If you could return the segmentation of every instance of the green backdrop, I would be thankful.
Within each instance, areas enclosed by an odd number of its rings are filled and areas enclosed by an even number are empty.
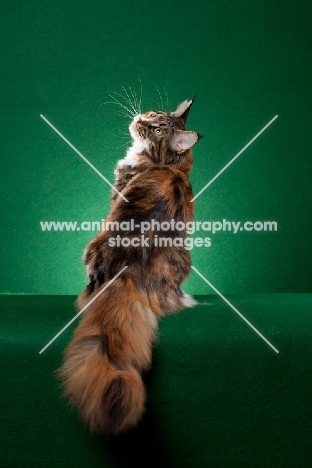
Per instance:
[[[191,179],[196,194],[276,115],[280,116],[196,201],[196,219],[217,221],[277,221],[277,232],[242,232],[196,233],[200,237],[211,236],[211,248],[197,247],[192,250],[193,263],[218,288],[226,293],[281,292],[311,292],[311,247],[310,243],[311,177],[311,3],[306,0],[280,2],[276,0],[160,1],[131,1],[70,0],[14,2],[1,0],[1,141],[2,214],[1,231],[1,292],[33,294],[77,294],[86,282],[81,256],[84,247],[96,232],[41,232],[40,221],[96,221],[106,217],[109,207],[110,187],[39,117],[42,113],[112,183],[114,166],[125,153],[127,139],[123,138],[129,123],[126,117],[117,114],[117,106],[102,103],[110,101],[109,93],[123,93],[122,87],[130,87],[140,94],[140,79],[142,83],[142,106],[145,111],[157,107],[160,101],[157,86],[165,104],[172,110],[181,101],[199,93],[187,125],[205,136],[194,148],[195,163]],[[184,287],[191,293],[200,294],[211,293],[209,288],[194,272]]]
[[[312,4],[307,0],[178,0],[141,1],[74,0],[0,0],[1,80],[0,100],[1,179],[0,384],[1,425],[0,467],[148,467],[151,459],[164,468],[232,468],[311,467],[311,398],[312,388],[311,355],[311,134]],[[198,95],[189,117],[188,127],[205,135],[194,148],[194,167],[191,177],[195,195],[277,115],[273,123],[195,200],[197,221],[277,222],[277,231],[197,232],[193,237],[211,237],[211,248],[197,247],[191,251],[193,264],[280,352],[276,354],[194,271],[183,288],[196,296],[202,305],[162,320],[151,371],[145,377],[148,392],[147,413],[136,429],[116,439],[92,436],[62,398],[53,373],[60,366],[63,352],[77,323],[73,323],[42,355],[38,352],[74,317],[74,298],[87,282],[81,258],[84,247],[96,232],[42,232],[40,221],[99,221],[108,214],[110,188],[41,117],[41,113],[112,183],[115,164],[126,153],[128,121],[109,100],[129,87],[141,96],[143,111],[163,105],[173,110],[180,101]],[[146,459],[142,447],[147,447],[150,458]]]

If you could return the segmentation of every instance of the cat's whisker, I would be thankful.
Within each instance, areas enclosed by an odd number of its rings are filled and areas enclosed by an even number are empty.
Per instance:
[[[110,134],[112,135],[116,138],[121,138],[125,139],[125,138],[129,139],[129,134],[127,135],[117,135],[113,133]]]
[[[131,107],[135,112],[135,114],[138,114],[138,109],[135,107],[136,103],[132,102],[132,101],[125,87],[123,85],[122,87],[128,99],[127,98],[127,102],[131,105]]]
[[[134,116],[132,112],[131,114],[130,111],[129,111],[123,106],[119,105],[119,112],[128,118],[130,118],[132,120]],[[117,103],[116,104],[117,106]]]
[[[168,112],[169,108],[169,102],[168,95],[165,88],[163,87],[166,97],[166,101],[167,105],[166,108],[166,112]]]
[[[129,132],[126,132],[122,130],[118,127],[117,126],[118,131],[123,134],[128,136],[129,138]]]
[[[114,148],[115,149],[113,150],[118,149],[127,145],[130,146],[131,146],[131,141],[130,140],[126,142],[125,143],[118,146]]]
[[[99,108],[103,106],[103,105],[110,104],[116,104],[112,102],[104,102],[100,104],[99,107]]]
[[[117,112],[119,111],[115,111],[116,115],[118,115],[124,117],[125,117],[131,121],[132,119],[132,115],[130,119],[129,115],[124,112],[121,111]]]
[[[135,115],[136,113],[137,115],[137,111],[133,103],[129,97],[128,95],[128,100],[126,97],[119,93],[115,92],[112,93],[115,94],[121,97],[127,104],[128,107],[129,105],[129,109],[133,111]]]
[[[157,110],[161,110],[161,106],[160,106],[159,102],[155,101],[157,100],[152,99],[151,101],[155,103],[157,107]]]
[[[139,75],[138,74],[138,78],[140,82],[140,94],[139,105],[139,109],[141,115],[141,111],[142,95],[142,82]]]
[[[128,118],[130,122],[132,119],[132,115],[130,119],[130,117],[127,113],[119,109],[118,110],[116,109],[115,108],[114,112],[116,115],[121,116],[127,118],[128,121]]]
[[[123,104],[111,94],[108,95],[115,101],[116,105],[117,104],[123,108],[129,115],[132,119],[133,118],[135,114],[133,114],[133,112],[128,107]]]
[[[158,92],[159,96],[161,100],[161,104],[162,104],[161,108],[163,111],[163,100],[160,92],[158,88],[154,82],[153,84]]]
[[[136,93],[135,88],[133,88],[133,92],[135,97],[135,101],[138,109],[139,109],[139,103],[138,98]]]
[[[129,85],[129,89],[135,103],[138,108],[138,103],[135,97],[135,95],[134,95],[132,90],[130,86]]]
[[[128,118],[130,117],[131,121],[133,119],[133,115],[131,113],[130,115],[128,111],[126,113],[125,111],[118,113],[117,111],[116,113],[117,115],[124,116]],[[117,106],[121,107],[119,103],[111,101],[107,102],[102,103],[100,107],[105,104],[108,104],[119,105]]]

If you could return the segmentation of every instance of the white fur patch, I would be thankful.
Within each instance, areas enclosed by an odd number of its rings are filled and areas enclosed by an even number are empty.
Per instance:
[[[138,160],[137,155],[141,153],[145,150],[144,144],[143,143],[139,138],[136,131],[136,124],[141,117],[141,115],[137,115],[133,120],[129,127],[129,131],[133,139],[132,147],[128,148],[125,158],[119,161],[117,166],[121,167],[126,165],[135,166],[138,164]]]
[[[188,294],[183,292],[182,302],[185,307],[188,308],[196,306],[198,303],[192,296]]]
[[[121,159],[118,163],[118,166],[122,166],[129,165],[134,166],[138,164],[138,160],[137,155],[143,152],[145,148],[144,147],[143,143],[141,141],[135,140],[130,148],[128,148],[125,158]]]

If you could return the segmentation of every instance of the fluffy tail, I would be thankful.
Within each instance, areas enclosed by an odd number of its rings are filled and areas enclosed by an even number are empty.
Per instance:
[[[149,306],[148,300],[144,294],[136,288],[130,280],[124,281],[118,279],[95,300],[75,331],[73,339],[66,350],[64,363],[59,373],[64,382],[65,394],[76,408],[91,430],[96,432],[117,434],[123,432],[137,424],[144,412],[146,396],[141,374],[144,370],[148,369],[151,363],[152,344],[155,338],[157,326],[157,320]],[[84,298],[83,293],[78,301],[81,305],[93,297]]]

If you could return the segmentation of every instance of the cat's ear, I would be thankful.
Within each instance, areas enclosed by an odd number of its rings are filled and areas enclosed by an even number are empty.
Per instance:
[[[189,112],[190,109],[194,101],[196,96],[191,100],[186,100],[181,103],[174,112],[171,112],[170,116],[181,119],[185,121]]]
[[[192,147],[198,140],[199,136],[196,132],[188,131],[176,130],[173,135],[170,142],[171,149],[177,152],[178,153],[182,153],[186,151]]]

